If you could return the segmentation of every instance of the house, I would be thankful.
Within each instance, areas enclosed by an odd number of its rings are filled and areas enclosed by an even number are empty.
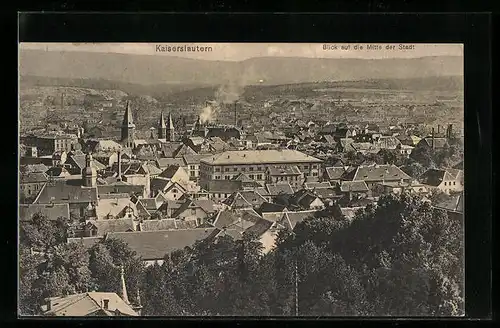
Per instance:
[[[325,208],[325,204],[320,198],[310,191],[305,189],[303,189],[296,192],[293,196],[291,200],[296,206],[304,210],[321,210]]]
[[[171,158],[171,159],[175,158],[178,150],[182,147],[183,143],[181,142],[166,142],[161,144],[161,151],[162,157],[167,158]],[[160,168],[162,168],[161,165]]]
[[[137,220],[139,219],[139,216],[136,205],[128,198],[113,198],[111,197],[106,199],[101,197],[98,202],[94,205],[90,204],[87,208],[87,216],[91,218],[93,217],[97,220],[101,220],[120,219],[125,218]],[[93,211],[94,215],[91,214],[90,211]]]
[[[256,212],[260,214],[263,218],[269,221],[274,222],[278,220],[283,214],[284,212],[288,211],[288,210],[285,205],[266,202],[267,203],[264,203],[258,208]]]
[[[416,193],[425,194],[429,192],[429,188],[425,185],[416,181],[412,181],[410,182],[386,182],[380,183],[374,187],[373,192],[374,195],[391,194],[400,194],[404,192]]]
[[[138,230],[139,222],[131,218],[123,218],[121,219],[87,220],[84,229],[84,237],[103,237],[107,234],[113,232],[130,232]]]
[[[444,210],[448,213],[448,217],[459,220],[463,220],[464,210],[464,197],[463,192],[451,195],[445,199],[442,200],[433,205],[433,207],[439,209]]]
[[[68,156],[65,162],[65,166],[69,172],[73,175],[81,175],[86,166],[86,156],[85,154],[79,155],[81,154],[76,154],[74,155],[68,155]],[[95,161],[91,161],[91,165],[93,169],[94,169],[98,172],[103,170],[107,167],[106,166],[98,161],[94,160]]]
[[[354,197],[361,198],[366,197],[370,195],[370,190],[364,180],[355,180],[353,181],[341,181],[341,182],[338,186],[338,190],[342,195],[346,195],[350,197],[356,196]]]
[[[244,173],[240,173],[231,180],[237,181],[241,181],[243,189],[252,189],[262,187],[262,185]]]
[[[127,317],[140,315],[133,309],[134,308],[115,293],[97,292],[85,292],[87,293],[74,294],[66,296],[54,297],[48,299],[44,307],[42,308],[44,316],[82,317],[85,316],[93,317],[104,316],[123,316]]]
[[[376,141],[375,139],[374,145],[380,149],[397,149],[397,147],[401,145],[401,143],[396,137],[390,136],[380,136]]]
[[[412,152],[415,147],[411,146],[412,145],[399,144],[396,148],[396,149],[399,153],[407,158],[409,157],[409,156]]]
[[[186,191],[192,191],[194,186],[190,179],[188,174],[181,166],[175,165],[171,165],[155,178],[151,180],[150,187],[151,185],[151,192],[154,196],[160,191],[166,194],[167,190],[171,185],[176,184],[180,186]]]
[[[243,209],[241,210],[230,210],[220,211],[216,216],[212,224],[215,227],[220,230],[234,230],[238,234],[237,238],[241,238],[242,234],[248,229],[257,223],[262,218],[257,212],[252,209]]]
[[[346,171],[344,167],[345,166],[339,166],[337,167],[326,167],[323,179],[328,181],[332,184],[335,184],[340,182],[342,177]]]
[[[425,185],[432,189],[438,189],[446,193],[460,192],[464,190],[463,179],[463,170],[451,169],[442,170],[434,169],[428,169],[420,178],[420,182]]]
[[[211,235],[216,228],[196,228],[194,229],[183,229],[129,232],[109,233],[106,238],[121,240],[128,244],[131,250],[135,251],[138,256],[142,258],[146,265],[151,265],[155,263],[163,264],[165,256],[176,250],[181,250],[188,246],[192,246],[198,241],[204,240]]]
[[[354,139],[350,138],[340,138],[338,142],[336,147],[336,151],[340,153],[345,153],[353,151],[357,151],[352,147],[352,143],[354,143]]]
[[[308,182],[304,183],[304,188],[310,190],[316,189],[331,188],[332,186],[330,182],[328,181],[324,182]]]
[[[42,189],[49,180],[47,174],[43,172],[29,172],[27,173],[21,173],[20,178],[19,187],[20,195],[26,198],[36,197]]]
[[[193,181],[197,181],[199,177],[200,161],[206,155],[192,154],[183,155],[184,166],[186,171],[187,172],[189,173],[189,178]]]
[[[298,167],[299,166],[285,166],[281,167],[277,166],[272,166],[267,169],[266,173],[266,183],[288,183],[294,187],[298,187],[302,185],[304,181],[304,176]]]
[[[84,149],[85,147],[86,152],[89,152],[93,154],[95,153],[104,152],[116,152],[122,150],[122,145],[121,145],[115,141],[111,140],[88,140],[86,143]]]
[[[416,146],[416,148],[437,149],[442,149],[448,147],[449,147],[448,139],[447,138],[437,137],[426,137],[422,139],[421,139]]]
[[[279,195],[293,195],[295,191],[289,183],[275,183],[273,184],[266,184],[265,189],[266,187],[267,191],[266,196],[273,198]]]
[[[151,182],[151,191],[152,195],[156,195],[157,196],[161,193],[166,200],[177,200],[181,199],[184,195],[188,194],[188,190],[182,185],[176,182],[172,182],[164,179],[153,179]]]
[[[341,178],[342,181],[364,181],[370,190],[375,184],[386,182],[411,182],[412,178],[396,166],[387,164],[388,165],[376,165],[364,166],[362,165],[347,171],[344,174]]]
[[[266,254],[275,248],[277,237],[277,230],[272,228],[275,224],[275,223],[262,218],[257,221],[254,225],[245,230],[244,235],[250,235],[256,238],[261,243],[262,247],[262,253]]]
[[[38,214],[50,220],[56,220],[59,218],[64,218],[69,219],[70,217],[69,205],[67,204],[19,204],[19,210],[18,215],[19,221],[31,221],[34,215]]]
[[[209,194],[209,198],[210,198],[216,201],[223,201],[230,196],[235,192],[243,190],[242,181],[228,180],[212,180],[208,182],[206,190]]]
[[[83,187],[79,184],[72,184],[71,180],[62,180],[45,184],[40,191],[33,203],[36,204],[68,204],[70,211],[70,215],[78,217],[83,217],[84,214],[89,203],[93,203],[98,201],[97,187]]]
[[[248,209],[257,208],[268,200],[254,190],[242,190],[233,193],[226,199],[222,203],[231,209]]]
[[[315,211],[297,211],[295,212],[284,212],[280,219],[276,221],[276,224],[278,228],[283,229],[290,231],[294,231],[293,230],[298,223],[303,222],[303,221],[314,217]]]
[[[192,221],[196,222],[196,225],[201,225],[207,219],[216,213],[217,210],[215,209],[214,204],[212,200],[195,200],[187,199],[172,213],[171,218],[177,219],[183,221]]]

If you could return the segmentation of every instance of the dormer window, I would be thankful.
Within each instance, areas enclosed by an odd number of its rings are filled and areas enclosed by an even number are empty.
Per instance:
[[[103,309],[108,310],[109,308],[109,299],[104,299],[103,302]]]

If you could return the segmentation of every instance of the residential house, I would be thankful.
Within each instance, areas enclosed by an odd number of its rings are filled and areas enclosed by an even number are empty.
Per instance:
[[[250,209],[257,208],[267,201],[264,197],[254,190],[241,190],[233,193],[226,199],[222,203],[231,209]]]
[[[113,232],[132,232],[138,230],[139,221],[135,220],[131,218],[121,218],[123,219],[87,220],[84,229],[84,237],[103,237],[107,234]]]
[[[300,209],[305,210],[321,210],[325,208],[324,202],[316,195],[310,191],[305,189],[301,189],[294,194],[291,200],[291,202],[295,205]]]
[[[113,233],[109,233],[106,238],[121,240],[128,244],[129,248],[137,254],[144,261],[146,265],[151,265],[155,263],[163,264],[165,256],[176,250],[181,250],[188,246],[192,246],[198,241],[204,240],[214,232],[215,228],[197,228],[193,229],[183,229],[129,232]]]
[[[388,164],[386,165],[381,165],[359,166],[350,170],[346,171],[341,178],[342,181],[364,181],[370,190],[375,184],[387,182],[411,182],[412,178],[396,166]]]
[[[171,214],[171,218],[177,219],[183,221],[192,221],[196,222],[196,226],[203,224],[206,220],[216,213],[216,209],[212,200],[195,200],[187,199]]]
[[[284,212],[288,211],[288,210],[285,205],[266,202],[265,202],[258,208],[256,212],[258,213],[265,219],[272,222],[275,222],[281,218]]]
[[[288,183],[294,187],[298,187],[302,185],[304,181],[304,176],[298,167],[298,166],[288,166],[278,167],[280,166],[272,167],[267,168],[266,175],[266,183]],[[252,175],[249,176],[252,178]]]
[[[293,231],[293,230],[297,224],[306,220],[313,218],[315,214],[315,211],[296,211],[294,212],[284,212],[279,220],[276,221],[276,225],[278,229],[285,229],[289,231]]]
[[[68,204],[71,216],[82,217],[84,214],[89,203],[93,203],[98,201],[97,187],[84,187],[79,184],[74,185],[72,180],[61,181],[55,181],[44,185],[33,203],[36,204]]]
[[[329,181],[333,185],[338,183],[341,181],[341,177],[345,174],[346,170],[345,170],[344,166],[339,166],[337,167],[326,167],[324,171],[323,180]]]
[[[85,293],[75,294],[64,296],[48,298],[46,303],[42,308],[44,317],[45,316],[78,317],[120,316],[128,317],[139,315],[129,303],[127,298],[126,302],[115,293],[99,292],[87,292]]]
[[[338,185],[338,189],[339,193],[350,198],[364,198],[370,196],[371,196],[371,194],[370,190],[364,180],[355,180],[351,181],[343,181]]]
[[[280,195],[293,195],[295,191],[289,183],[275,183],[273,184],[266,184],[266,186],[265,186],[267,190],[266,196],[268,196],[272,199],[277,196]]]
[[[388,182],[380,183],[374,186],[373,193],[374,195],[391,194],[400,194],[403,192],[425,194],[429,192],[429,188],[425,185],[417,181],[405,182]]]
[[[56,220],[60,218],[64,218],[69,219],[70,217],[69,206],[66,202],[66,204],[19,204],[19,210],[18,215],[19,221],[31,221],[34,215],[40,215],[50,220]]]
[[[416,148],[425,148],[430,150],[431,149],[437,149],[437,150],[449,147],[448,139],[447,138],[431,137],[426,137],[422,139],[421,139],[416,146]]]
[[[431,189],[437,189],[449,194],[449,193],[460,192],[464,190],[463,179],[463,170],[451,169],[442,170],[434,169],[429,169],[421,176],[420,181],[423,184],[427,186]]]
[[[36,197],[43,188],[49,179],[46,173],[38,172],[32,172],[34,173],[28,172],[30,173],[21,173],[20,178],[19,189],[21,197],[30,198]]]
[[[235,192],[243,190],[243,186],[242,181],[228,180],[212,180],[207,182],[206,190],[209,194],[209,198],[215,201],[223,201],[227,198],[231,196]]]

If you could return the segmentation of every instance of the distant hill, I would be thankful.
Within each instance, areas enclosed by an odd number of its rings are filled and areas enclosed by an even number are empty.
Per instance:
[[[183,84],[194,85],[207,85],[236,84],[242,86],[259,84],[259,80],[264,80],[261,84],[274,85],[311,82],[383,79],[402,79],[441,76],[463,76],[463,57],[446,56],[405,59],[327,59],[276,57],[254,58],[239,62],[215,61],[208,61],[165,56],[134,55],[110,53],[68,52],[33,50],[23,50],[20,54],[20,76],[32,76],[71,79],[87,79],[144,85],[158,85],[162,84],[177,85]]]

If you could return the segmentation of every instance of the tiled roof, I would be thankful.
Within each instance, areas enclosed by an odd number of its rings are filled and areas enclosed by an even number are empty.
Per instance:
[[[403,179],[407,180],[411,180],[411,177],[409,176],[396,166],[394,165],[373,165],[371,166],[359,166],[357,169],[348,171],[342,176],[342,179],[351,181],[358,180],[363,180],[367,182],[376,181],[394,181]]]
[[[280,220],[277,221],[278,224],[282,226],[286,229],[288,230],[292,230],[295,228],[296,224],[310,218],[314,217],[314,212],[310,211],[303,211],[301,212],[285,212]]]
[[[113,233],[108,234],[107,238],[115,238],[123,241],[144,260],[159,260],[163,259],[165,255],[175,250],[183,249],[188,246],[193,246],[197,241],[205,239],[213,232],[215,228],[198,228],[194,229],[184,229],[135,232]]]
[[[158,175],[159,178],[172,179],[177,173],[180,170],[181,166],[179,165],[171,165],[169,166],[163,170],[161,174]]]
[[[104,236],[108,233],[113,232],[125,232],[134,230],[134,223],[132,219],[112,219],[108,220],[87,220],[87,223],[96,227],[98,236]]]
[[[170,158],[174,158],[177,150],[183,145],[181,142],[166,142],[168,143],[164,143],[161,145],[161,149],[164,157]]]
[[[266,202],[259,207],[258,212],[263,213],[279,212],[283,212],[286,208],[286,206],[279,204],[278,204]]]
[[[444,200],[435,204],[434,207],[446,210],[452,212],[463,213],[464,211],[464,200],[463,193],[452,195],[451,195]]]
[[[60,217],[66,218],[70,218],[69,208],[69,204],[19,204],[19,221],[30,221],[35,214],[40,214],[50,220],[56,220]]]
[[[50,168],[44,164],[29,164],[27,165],[21,165],[20,167],[20,171],[23,173],[44,173]]]
[[[92,202],[97,200],[97,187],[84,187],[77,185],[72,185],[67,183],[67,181],[56,181],[45,185],[42,189],[40,193],[34,203],[38,204],[61,203],[87,203]]]
[[[348,191],[355,192],[365,192],[369,191],[369,189],[364,180],[357,180],[355,181],[342,181],[340,185],[340,191],[343,192],[350,192]]]
[[[208,182],[207,190],[211,193],[222,193],[229,194],[239,190],[242,190],[242,183],[241,181],[229,180],[211,180],[209,181]]]
[[[115,183],[117,184],[107,185],[100,185],[96,188],[98,188],[99,195],[106,194],[129,194],[130,196],[135,195],[142,195],[144,192],[145,186],[141,185],[135,185],[123,184]]]
[[[268,171],[269,175],[274,176],[282,176],[299,175],[302,173],[301,172],[297,166],[293,166],[293,167],[288,166],[283,168],[275,167],[269,167]]]
[[[213,165],[225,165],[238,164],[261,163],[265,164],[272,163],[309,162],[319,163],[323,161],[295,150],[284,149],[282,150],[254,150],[232,151],[227,151],[201,160],[202,163]]]
[[[266,184],[266,187],[268,191],[269,195],[273,195],[286,194],[293,194],[294,190],[293,189],[289,183],[277,183],[275,184]]]
[[[447,139],[445,138],[434,138],[434,148],[438,149],[446,147],[449,145]],[[431,148],[432,148],[432,138],[430,137],[425,137],[419,141],[419,144],[422,143],[427,146]]]
[[[183,156],[184,163],[187,165],[197,165],[199,164],[201,159],[207,157],[207,155],[201,154],[195,154],[197,155],[192,154],[188,154]]]
[[[140,223],[141,232],[142,231],[151,231],[166,230],[177,229],[176,222],[178,220],[172,219],[162,219],[160,220],[145,220]]]
[[[252,226],[248,228],[244,231],[244,234],[250,234],[259,237],[269,230],[273,224],[273,222],[265,219],[261,218]]]
[[[304,188],[309,189],[315,189],[330,188],[333,186],[328,181],[326,182],[312,182],[306,183],[304,184]]]
[[[44,183],[48,181],[48,179],[47,174],[40,172],[32,172],[34,173],[29,173],[21,174],[20,177],[20,182],[23,183]]]
[[[336,194],[335,188],[331,187],[332,188],[322,188],[316,189],[314,190],[314,194],[318,196],[321,200],[337,198],[340,196]]]
[[[451,169],[442,170],[434,169],[428,169],[420,178],[420,182],[426,185],[433,186],[435,187],[441,184],[441,182],[445,180],[450,181],[448,180],[462,181],[463,177],[463,170]]]
[[[184,160],[181,158],[160,158],[157,160],[157,164],[160,169],[164,169],[169,167],[172,166],[183,166],[184,164]]]
[[[158,201],[157,198],[141,198],[138,200],[148,211],[151,210],[156,210],[160,207],[161,203],[161,202]]]
[[[105,314],[109,316],[121,315],[130,316],[138,316],[138,314],[115,293],[93,292],[86,292],[88,293],[76,294],[67,296],[51,298],[51,309],[43,314],[47,316],[58,316],[75,317],[95,315],[101,315]],[[102,306],[104,300],[108,300],[108,309],[104,310]]]
[[[124,210],[128,207],[130,207],[135,215],[138,216],[136,205],[128,198],[118,198],[114,199],[100,199],[97,206],[95,208],[96,214],[98,219],[106,219],[108,215],[112,216],[113,218],[122,216]]]

